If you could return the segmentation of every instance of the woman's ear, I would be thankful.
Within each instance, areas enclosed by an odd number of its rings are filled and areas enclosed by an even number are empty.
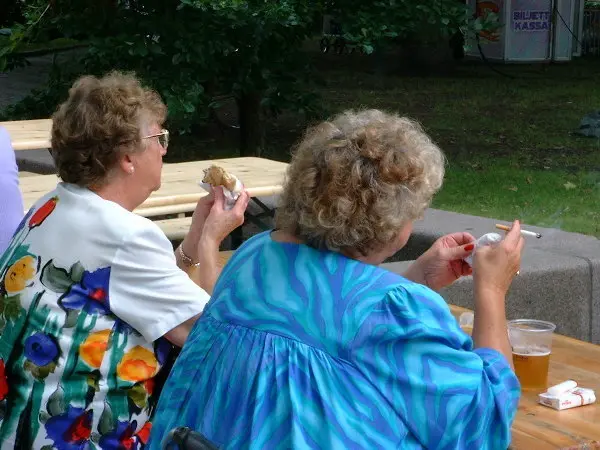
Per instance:
[[[132,156],[128,153],[126,153],[119,157],[118,165],[123,172],[129,174],[133,174],[135,171],[135,165]]]

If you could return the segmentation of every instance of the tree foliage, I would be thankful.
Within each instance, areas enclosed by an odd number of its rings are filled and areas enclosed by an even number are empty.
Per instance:
[[[23,3],[19,0],[3,0],[2,7],[0,10],[0,28],[7,27],[20,22],[23,20]]]
[[[314,78],[303,45],[320,26],[323,14],[328,11],[341,19],[347,38],[356,42],[368,53],[377,48],[406,39],[444,39],[468,24],[466,7],[455,0],[430,0],[426,2],[399,0],[364,2],[355,0],[89,0],[37,0],[29,0],[24,13],[25,23],[15,25],[11,45],[0,49],[0,66],[22,41],[32,37],[32,29],[47,28],[60,31],[64,37],[85,40],[89,45],[78,61],[55,67],[48,86],[9,111],[12,116],[49,115],[74,78],[83,73],[102,74],[112,70],[134,71],[161,94],[167,103],[171,125],[181,130],[188,130],[195,124],[205,121],[216,104],[214,98],[221,94],[230,94],[236,99],[240,114],[242,154],[258,153],[262,145],[262,130],[265,116],[278,113],[285,109],[294,109],[310,114],[318,113],[316,97],[308,87]]]

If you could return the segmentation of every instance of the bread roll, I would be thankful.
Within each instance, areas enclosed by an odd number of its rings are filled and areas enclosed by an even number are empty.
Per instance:
[[[213,165],[204,171],[204,177],[202,181],[203,183],[207,183],[213,186],[222,186],[226,189],[232,192],[236,190],[237,177],[228,173],[226,170],[219,166]]]

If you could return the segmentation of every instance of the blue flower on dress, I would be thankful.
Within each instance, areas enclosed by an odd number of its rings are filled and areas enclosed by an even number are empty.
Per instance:
[[[65,413],[49,418],[45,425],[47,437],[53,441],[54,447],[58,450],[80,450],[86,448],[91,435],[92,415],[92,410],[85,411],[84,409],[75,407],[69,405]]]
[[[110,314],[109,288],[110,267],[98,269],[92,272],[85,271],[80,282],[72,285],[69,291],[60,301],[61,306],[66,309],[75,310],[83,309],[89,314],[93,313]]]
[[[23,218],[21,221],[13,234],[13,237],[17,235],[25,226],[34,211],[34,208],[32,207]]]
[[[123,421],[118,421],[116,427],[110,432],[102,436],[99,441],[99,446],[101,449],[120,450],[137,450],[139,447],[139,440],[133,435],[137,427],[137,423],[134,419],[131,423]]]
[[[166,338],[160,338],[155,342],[154,347],[156,358],[158,362],[161,366],[165,364],[169,355],[173,348],[171,344]]]
[[[42,332],[38,332],[30,336],[25,340],[24,347],[24,353],[27,359],[28,359],[37,366],[40,367],[46,366],[55,360],[59,353],[59,348],[54,338]]]

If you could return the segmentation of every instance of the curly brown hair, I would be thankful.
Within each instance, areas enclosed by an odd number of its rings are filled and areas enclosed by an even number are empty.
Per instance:
[[[345,250],[357,251],[363,255],[383,249],[393,241],[406,223],[419,217],[428,206],[434,194],[442,185],[445,159],[441,151],[423,131],[419,124],[409,119],[375,110],[366,110],[359,112],[348,111],[309,130],[296,148],[289,166],[279,208],[276,214],[276,227],[293,235],[315,248],[338,251]]]
[[[51,152],[60,177],[63,181],[86,187],[103,184],[116,164],[120,155],[124,152],[134,152],[143,149],[141,142],[142,129],[154,122],[162,125],[166,117],[167,110],[159,95],[154,91],[143,87],[140,82],[134,75],[117,72],[112,72],[103,77],[84,76],[75,81],[69,92],[67,100],[59,106],[53,117],[51,144]]]

